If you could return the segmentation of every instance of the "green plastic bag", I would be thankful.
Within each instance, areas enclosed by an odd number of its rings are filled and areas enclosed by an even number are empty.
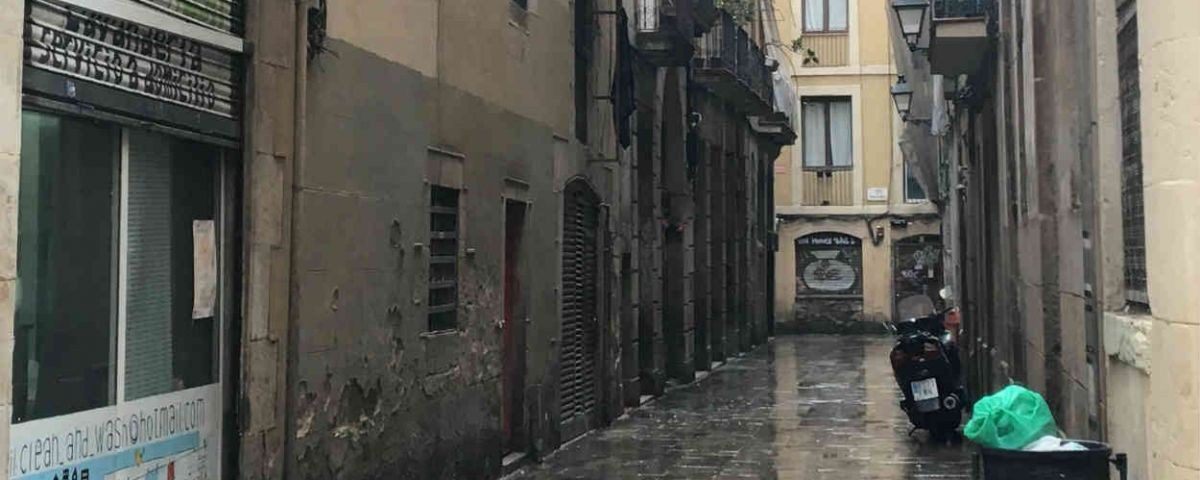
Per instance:
[[[998,392],[980,399],[975,403],[972,417],[964,429],[964,435],[973,442],[986,447],[1018,450],[1046,435],[1057,435],[1059,430],[1044,398],[1038,393],[1017,385],[1011,385]]]

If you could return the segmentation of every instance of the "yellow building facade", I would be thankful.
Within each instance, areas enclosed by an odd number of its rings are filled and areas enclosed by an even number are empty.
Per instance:
[[[888,30],[891,11],[884,0],[793,0],[779,5],[776,17],[781,39],[799,39],[789,59],[798,101],[799,139],[776,160],[774,173],[778,239],[775,312],[780,331],[842,333],[880,330],[884,321],[922,311],[939,302],[936,293],[941,287],[941,243],[937,208],[905,166],[898,143],[902,123],[894,109],[889,90],[896,76]]]

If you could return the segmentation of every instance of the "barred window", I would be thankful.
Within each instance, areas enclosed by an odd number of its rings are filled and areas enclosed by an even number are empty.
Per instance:
[[[1127,301],[1140,305],[1148,305],[1145,243],[1144,195],[1142,181],[1142,158],[1140,120],[1140,94],[1138,58],[1136,1],[1128,1],[1119,7],[1118,58],[1122,138],[1122,226],[1124,241],[1124,276]]]
[[[458,287],[458,270],[459,190],[434,185],[431,190],[428,304],[428,331],[442,331],[457,329]]]

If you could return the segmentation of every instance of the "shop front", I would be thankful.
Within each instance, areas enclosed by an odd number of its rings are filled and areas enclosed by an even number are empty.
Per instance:
[[[231,1],[176,2],[167,0],[31,0],[26,3],[17,252],[18,291],[16,301],[9,477],[16,479],[224,479],[235,375],[230,366],[237,315],[241,166],[241,21]]]

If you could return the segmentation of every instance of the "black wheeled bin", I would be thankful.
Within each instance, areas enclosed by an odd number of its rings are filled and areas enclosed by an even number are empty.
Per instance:
[[[1110,463],[1114,464],[1120,473],[1121,479],[1125,479],[1125,455],[1118,455],[1113,459],[1112,449],[1105,443],[1074,440],[1088,450],[1039,452],[981,447],[984,480],[1109,480]]]

